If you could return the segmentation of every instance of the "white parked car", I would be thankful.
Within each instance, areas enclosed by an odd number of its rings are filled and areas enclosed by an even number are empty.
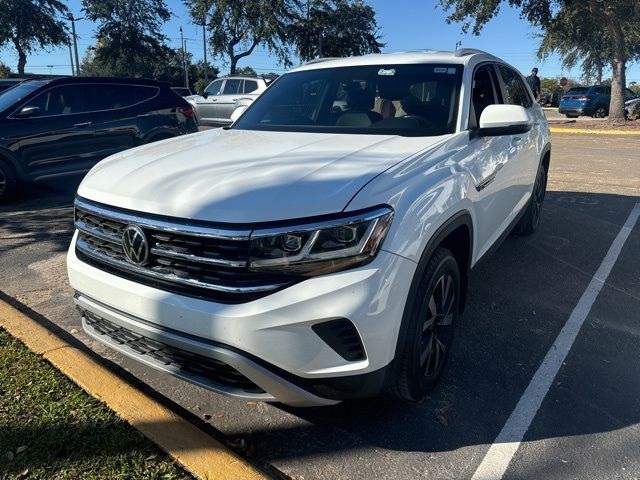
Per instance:
[[[232,114],[240,106],[244,107],[250,104],[264,92],[274,77],[262,76],[230,76],[216,79],[207,86],[202,94],[184,97],[193,105],[199,125],[212,126],[229,126],[232,122]]]
[[[245,399],[276,401],[299,406],[333,404],[342,400],[390,391],[407,400],[421,400],[441,376],[451,345],[454,326],[464,307],[469,271],[512,230],[529,235],[538,227],[550,160],[550,136],[545,117],[520,73],[501,60],[481,51],[465,49],[453,53],[436,51],[374,55],[317,62],[296,69],[280,77],[230,128],[213,130],[147,145],[114,155],[95,166],[79,187],[75,212],[76,231],[68,255],[68,271],[85,330],[95,338],[140,361],[214,391]]]

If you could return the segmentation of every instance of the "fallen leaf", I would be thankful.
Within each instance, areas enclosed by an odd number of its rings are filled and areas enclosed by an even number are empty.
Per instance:
[[[73,328],[70,331],[71,334],[77,334],[79,331],[77,329]]]
[[[26,469],[22,471],[16,478],[18,480],[25,479],[29,472],[29,469]]]
[[[19,454],[26,450],[29,447],[25,446],[19,446],[16,450],[16,454]]]
[[[203,417],[207,422],[209,420],[213,417],[209,414],[204,414]]]

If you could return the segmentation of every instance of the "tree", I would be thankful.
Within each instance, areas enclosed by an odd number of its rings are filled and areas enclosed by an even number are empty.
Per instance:
[[[68,44],[69,39],[67,27],[61,18],[69,12],[64,2],[56,0],[0,0],[0,47],[4,47],[7,43],[12,43],[18,55],[18,73],[24,76],[28,53],[41,49]]]
[[[10,76],[11,72],[10,68],[6,65],[4,63],[0,62],[0,78],[6,78]]]
[[[204,19],[211,34],[209,43],[215,55],[228,59],[230,66],[230,73],[235,75],[238,61],[252,53],[257,46],[262,46],[278,57],[283,64],[290,65],[287,37],[287,29],[292,17],[296,15],[299,10],[299,0],[195,0],[184,2],[194,22],[201,23]]]
[[[317,56],[334,57],[341,57],[371,53],[379,53],[384,44],[379,41],[381,37],[373,9],[359,0],[316,0],[308,6],[308,14],[299,18],[290,28],[291,41],[297,48],[298,55],[304,60],[309,60]]]
[[[613,77],[609,119],[615,121],[624,119],[624,92],[626,80],[626,64],[640,55],[640,0],[508,0],[509,5],[520,8],[522,17],[534,25],[541,27],[544,32],[551,31],[564,35],[568,44],[577,47],[586,44],[590,52],[595,32],[599,32],[605,42],[607,55],[606,59],[612,69]],[[440,0],[440,4],[447,10],[454,9],[448,18],[448,22],[457,21],[463,22],[463,30],[467,31],[473,23],[473,33],[478,34],[486,23],[495,16],[503,2],[499,0]]]
[[[236,68],[236,74],[239,75],[255,75],[258,73],[252,67],[248,66],[244,67]]]
[[[92,56],[93,63],[100,69],[109,70],[113,76],[153,77],[156,62],[164,63],[164,59],[169,53],[165,37],[160,31],[163,24],[169,20],[171,13],[163,0],[82,0],[83,9],[88,19],[98,23],[96,37],[98,41]],[[81,71],[85,74],[91,70],[81,67]]]

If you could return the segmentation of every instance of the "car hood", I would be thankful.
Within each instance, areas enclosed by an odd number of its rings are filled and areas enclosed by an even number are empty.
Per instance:
[[[250,131],[217,129],[154,143],[126,151],[103,160],[89,172],[79,187],[78,194],[84,198],[109,205],[137,211],[189,219],[236,223],[249,223],[292,219],[340,212],[363,186],[379,174],[399,162],[434,146],[448,137],[405,137],[381,135],[359,135]]]

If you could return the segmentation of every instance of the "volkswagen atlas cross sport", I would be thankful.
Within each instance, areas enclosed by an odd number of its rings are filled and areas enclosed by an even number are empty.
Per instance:
[[[86,333],[128,356],[213,391],[245,399],[277,401],[296,406],[325,405],[388,391],[413,402],[422,399],[440,377],[452,344],[453,328],[463,309],[470,269],[513,228],[521,234],[531,234],[539,224],[550,158],[550,134],[543,114],[519,72],[494,56],[472,49],[454,53],[434,51],[376,55],[311,62],[280,77],[230,126],[142,146],[109,157],[92,169],[79,187],[75,208],[75,233],[68,255],[68,273]]]

